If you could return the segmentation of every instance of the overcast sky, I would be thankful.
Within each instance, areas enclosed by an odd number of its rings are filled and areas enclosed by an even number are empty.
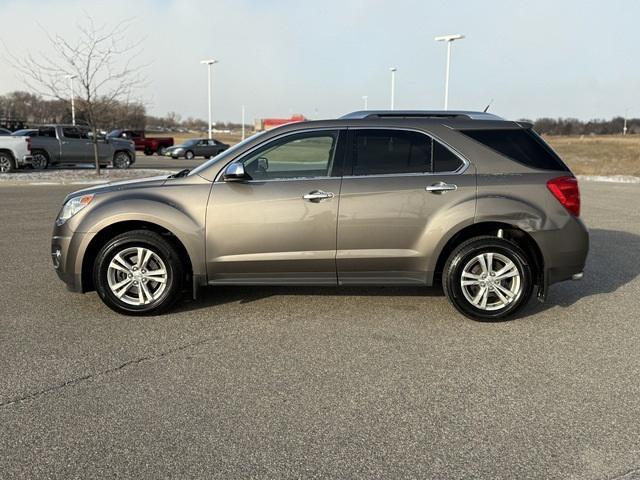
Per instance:
[[[163,115],[170,111],[206,119],[206,68],[198,62],[210,57],[220,60],[214,71],[214,120],[239,121],[242,103],[246,105],[247,120],[262,116],[283,116],[300,112],[311,118],[328,118],[362,108],[362,95],[369,95],[369,108],[389,108],[390,66],[396,66],[396,108],[440,109],[443,103],[446,46],[433,40],[434,35],[461,33],[468,37],[453,44],[449,108],[481,110],[493,98],[491,111],[509,118],[557,117],[604,118],[625,114],[640,116],[640,1],[540,1],[323,0],[318,2],[252,0],[147,0],[71,1],[0,0],[0,38],[15,55],[49,51],[44,30],[74,38],[76,25],[87,12],[108,26],[132,17],[131,41],[142,40],[144,60],[151,63],[145,72],[150,84],[139,93],[151,114]],[[0,94],[25,88],[4,57],[0,55]]]

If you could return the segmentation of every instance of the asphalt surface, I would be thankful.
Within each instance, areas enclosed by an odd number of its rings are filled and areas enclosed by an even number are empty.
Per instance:
[[[94,294],[69,294],[53,272],[49,256],[49,237],[54,217],[69,186],[0,186],[0,366],[0,478],[494,478],[639,478],[640,470],[640,186],[583,183],[583,216],[591,231],[592,248],[584,281],[555,285],[546,304],[531,303],[519,319],[501,323],[477,323],[457,315],[438,289],[218,288],[204,291],[201,299],[184,303],[175,312],[160,317],[130,318],[113,314]]]

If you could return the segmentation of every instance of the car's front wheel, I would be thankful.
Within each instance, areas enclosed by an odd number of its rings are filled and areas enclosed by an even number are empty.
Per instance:
[[[528,302],[533,290],[531,266],[524,251],[516,244],[508,240],[489,236],[474,237],[464,242],[453,251],[446,262],[443,273],[443,288],[451,303],[462,313],[470,318],[483,321],[502,320],[514,314]]]
[[[161,313],[171,307],[180,296],[184,278],[184,271],[181,259],[173,245],[158,233],[146,230],[138,230],[120,234],[105,244],[96,258],[93,275],[97,292],[106,305],[116,312],[131,315],[145,315]]]
[[[191,160],[195,157],[194,152],[193,152],[189,150],[185,152],[185,159],[190,160]]]
[[[131,156],[126,152],[123,151],[114,153],[113,166],[118,169],[126,169],[130,167],[131,161]]]

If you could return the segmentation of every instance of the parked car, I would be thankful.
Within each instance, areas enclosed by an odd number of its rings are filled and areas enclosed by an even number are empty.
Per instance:
[[[9,130],[4,128],[0,128],[0,136],[4,136],[11,135],[12,132]]]
[[[588,250],[588,233],[580,218],[580,194],[576,178],[553,150],[524,122],[511,122],[483,112],[366,111],[353,113],[340,119],[289,124],[251,137],[191,171],[186,169],[174,175],[90,188],[69,194],[56,220],[51,249],[55,270],[74,292],[96,290],[103,301],[116,312],[135,315],[157,313],[169,308],[180,296],[183,287],[211,285],[433,285],[441,282],[447,297],[461,313],[477,320],[495,320],[514,315],[528,302],[536,288],[539,300],[545,298],[549,285],[565,280],[581,278]]]
[[[31,139],[28,137],[16,137],[8,135],[4,136],[0,136],[0,173],[9,173],[20,167],[30,165],[32,161],[31,148]]]
[[[175,159],[183,157],[188,160],[198,157],[211,158],[209,157],[215,156],[229,148],[229,145],[218,141],[214,139],[199,138],[195,139],[190,139],[181,144],[164,149],[162,153],[165,156],[169,156]]]
[[[38,135],[38,129],[34,129],[28,128],[30,129],[22,129],[15,131],[10,134],[13,136],[34,136]]]
[[[93,163],[94,159],[94,147],[90,127],[67,125],[49,125],[38,128],[37,135],[31,136],[31,149],[32,159],[31,164],[34,169],[44,169],[51,165],[63,164]],[[98,138],[98,144],[99,158],[102,166],[111,165],[115,168],[127,168],[135,162],[135,152],[133,142],[128,140],[113,138]]]
[[[134,141],[135,145],[135,150],[139,151],[143,151],[145,155],[151,155],[155,153],[161,154],[163,149],[171,147],[174,143],[174,139],[170,137],[147,137],[144,131],[130,130],[114,130],[107,134],[107,138],[113,138],[128,139]]]

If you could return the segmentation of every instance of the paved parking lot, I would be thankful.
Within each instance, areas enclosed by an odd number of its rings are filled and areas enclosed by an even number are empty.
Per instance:
[[[129,318],[111,313],[94,294],[69,294],[51,269],[48,248],[52,222],[63,196],[74,187],[34,186],[0,186],[0,303],[0,478],[188,478],[394,478],[639,478],[640,466],[640,185],[583,183],[583,216],[591,231],[592,247],[585,281],[555,285],[546,304],[531,303],[519,319],[502,323],[477,323],[457,315],[438,289],[218,288],[205,291],[200,300],[183,304],[176,312],[161,317]]]

